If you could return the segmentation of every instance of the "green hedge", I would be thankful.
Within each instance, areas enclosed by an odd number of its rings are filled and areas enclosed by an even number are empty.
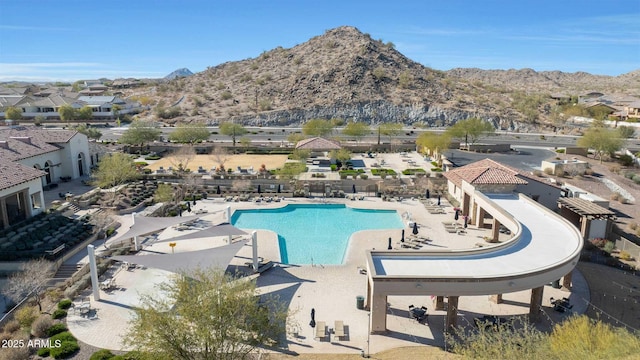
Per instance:
[[[71,306],[72,302],[70,299],[63,299],[57,304],[57,308],[60,309],[65,310],[69,308]]]
[[[420,168],[410,168],[402,171],[403,174],[406,175],[414,175],[418,173],[426,173],[426,171],[424,169]]]
[[[54,347],[50,348],[50,356],[56,359],[64,359],[69,357],[79,350],[80,348],[76,341],[62,341],[59,347]]]
[[[46,335],[49,337],[59,334],[68,330],[65,324],[63,323],[57,323],[49,327],[46,331]]]
[[[67,311],[62,309],[56,309],[51,315],[53,319],[59,319],[63,318],[67,316]]]
[[[115,356],[110,350],[106,349],[102,349],[95,352],[91,355],[90,360],[107,360],[111,359]]]
[[[397,173],[392,169],[388,169],[382,168],[380,169],[372,169],[371,171],[373,176],[380,176],[381,174],[390,175],[397,175]]]

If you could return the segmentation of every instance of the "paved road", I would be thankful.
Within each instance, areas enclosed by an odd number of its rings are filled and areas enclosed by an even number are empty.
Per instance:
[[[516,146],[512,152],[506,153],[492,153],[490,154],[469,152],[457,150],[451,150],[446,152],[448,159],[458,166],[463,166],[482,159],[489,158],[510,166],[527,171],[531,171],[536,169],[540,169],[541,163],[544,160],[554,156],[554,152],[543,148],[518,147]]]
[[[578,137],[574,136],[560,135],[553,135],[545,134],[543,138],[540,134],[528,134],[500,132],[493,135],[482,138],[479,142],[494,144],[509,143],[515,145],[543,146],[556,147],[574,146]],[[301,133],[301,128],[288,128],[284,127],[262,128],[257,128],[249,127],[247,136],[255,143],[277,143],[286,142],[289,135],[293,133]],[[394,141],[409,143],[414,143],[418,135],[426,130],[408,128],[403,130],[402,134],[394,137]],[[102,141],[116,141],[126,129],[124,128],[107,128],[100,131],[103,132]],[[210,127],[211,135],[208,141],[219,142],[230,142],[231,138],[227,136],[220,134],[218,127]],[[377,143],[377,134],[373,132],[359,141],[363,143]],[[160,128],[163,138],[167,138],[176,128]],[[381,142],[388,142],[390,138],[382,136]],[[431,131],[441,132],[444,130],[428,130]]]

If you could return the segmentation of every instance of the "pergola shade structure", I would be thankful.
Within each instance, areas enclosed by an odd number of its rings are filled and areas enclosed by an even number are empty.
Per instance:
[[[248,233],[228,223],[224,223],[217,225],[188,234],[183,235],[169,239],[161,240],[156,242],[174,242],[184,240],[189,240],[197,238],[212,237],[231,236],[235,236],[248,235]]]
[[[558,205],[562,216],[574,224],[580,231],[584,240],[592,238],[606,238],[612,229],[613,221],[616,217],[614,212],[590,201],[580,198],[559,198]]]
[[[205,215],[197,215],[181,217],[155,217],[137,216],[133,215],[134,223],[125,233],[110,241],[115,242],[119,240],[129,239],[157,232],[172,226],[196,220]]]
[[[113,260],[164,270],[176,273],[188,273],[199,268],[206,268],[215,267],[225,270],[241,248],[247,244],[248,240],[243,240],[231,244],[209,249],[173,254],[135,255],[125,255],[112,257]]]
[[[368,280],[367,303],[372,313],[371,320],[371,332],[386,332],[386,310],[387,296],[396,295],[449,296],[450,310],[447,316],[447,325],[456,326],[456,305],[459,295],[494,295],[532,289],[531,315],[537,316],[542,299],[541,287],[570,273],[578,262],[583,243],[581,236],[571,223],[524,195],[484,194],[475,190],[472,195],[480,210],[489,213],[494,219],[493,228],[496,233],[500,225],[507,227],[513,235],[511,239],[493,247],[459,250],[401,251],[367,251]]]

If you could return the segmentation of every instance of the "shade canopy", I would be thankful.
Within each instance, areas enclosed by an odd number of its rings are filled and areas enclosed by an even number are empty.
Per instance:
[[[156,242],[173,242],[183,240],[187,240],[206,237],[233,236],[238,235],[248,235],[248,233],[228,223],[223,223],[195,232],[191,233],[168,239],[160,240]]]
[[[156,217],[134,216],[134,223],[125,233],[110,241],[111,242],[124,239],[132,238],[160,231],[169,227],[198,219],[204,215],[193,215],[195,216],[175,217]]]
[[[247,240],[243,240],[238,242],[210,249],[172,254],[136,255],[131,255],[113,256],[112,259],[120,261],[168,271],[176,273],[184,272],[188,273],[199,268],[208,268],[212,267],[226,269],[239,250],[246,245]]]

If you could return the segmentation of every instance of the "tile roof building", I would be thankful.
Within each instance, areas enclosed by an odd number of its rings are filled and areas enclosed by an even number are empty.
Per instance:
[[[76,178],[88,175],[90,155],[88,141],[85,135],[72,130],[50,130],[33,127],[16,126],[0,128],[0,228],[6,228],[15,223],[44,211],[44,202],[43,189],[63,179],[70,178]]]
[[[461,203],[462,215],[468,215],[474,218],[481,215],[476,213],[476,206],[471,201],[473,192],[477,190],[487,194],[501,194],[520,193],[524,194],[548,208],[554,210],[557,206],[557,201],[561,194],[561,188],[554,184],[545,181],[523,171],[500,163],[490,159],[485,159],[448,171],[443,174],[448,181],[448,192]]]

